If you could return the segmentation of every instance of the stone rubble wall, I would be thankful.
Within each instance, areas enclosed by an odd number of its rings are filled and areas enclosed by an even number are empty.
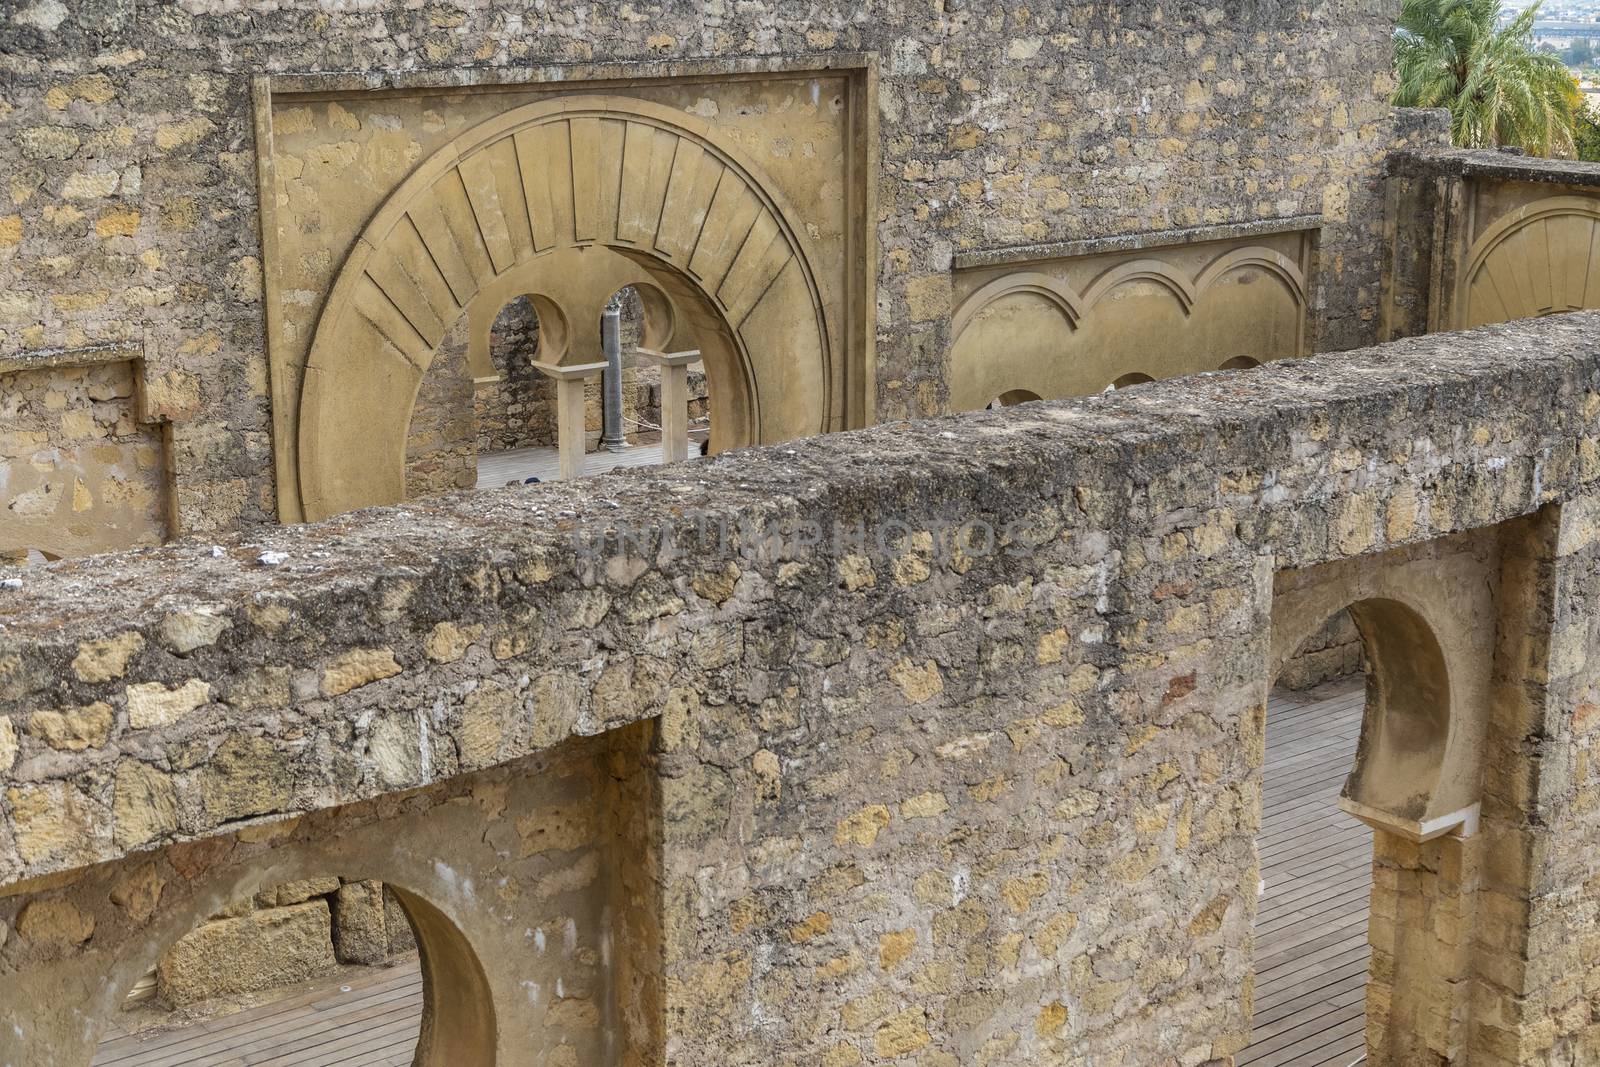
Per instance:
[[[0,1030],[0,1058],[69,1063],[85,1028],[50,1005],[105,1005],[138,960],[268,875],[314,877],[358,858],[362,876],[415,889],[469,930],[502,1010],[527,999],[516,983],[533,958],[499,909],[561,908],[572,886],[597,884],[640,931],[637,952],[584,971],[644,1047],[660,1020],[677,1062],[929,1063],[1222,1063],[1244,1044],[1273,573],[1403,549],[1421,560],[1440,538],[1553,513],[1551,535],[1527,540],[1524,588],[1495,666],[1509,708],[1530,709],[1491,738],[1495,849],[1471,943],[1486,1004],[1474,1045],[1494,1064],[1541,1062],[1515,1047],[1576,1049],[1599,1040],[1584,954],[1600,871],[1586,818],[1595,775],[1582,746],[1600,673],[1589,658],[1600,451],[1600,316],[1579,314],[1066,401],[874,429],[585,482],[433,499],[290,529],[55,565],[0,598],[0,1001],[29,1014],[25,1036]],[[601,1026],[578,1002],[556,1001],[573,1026]],[[537,770],[570,749],[582,774]],[[1533,962],[1546,945],[1570,945],[1557,966]],[[639,728],[653,738],[583,754]],[[603,943],[603,927],[583,925],[579,947]]]
[[[26,559],[30,550],[52,559],[161,543],[167,536],[167,480],[161,427],[140,423],[134,367],[127,361],[86,366],[54,366],[0,373],[0,560]]]
[[[6,80],[0,165],[9,195],[0,214],[0,355],[117,340],[146,345],[149,381],[185,384],[171,434],[177,530],[207,534],[275,519],[251,77],[279,72],[529,70],[564,78],[671,73],[674,63],[706,60],[737,70],[784,57],[876,56],[876,342],[878,419],[888,421],[943,411],[955,253],[1305,214],[1323,217],[1313,330],[1318,349],[1346,349],[1375,340],[1383,238],[1381,166],[1395,138],[1388,54],[1398,0],[1224,4],[1189,1],[1022,6],[998,0],[933,5],[897,0],[803,6],[768,0],[580,5],[464,0],[425,4],[387,0],[350,6],[298,0],[278,4],[17,0],[0,16],[0,62]]]
[[[1285,666],[1277,680],[1278,685],[1295,691],[1311,689],[1326,682],[1352,677],[1363,671],[1363,651],[1360,635],[1348,613],[1341,612],[1307,642]]]

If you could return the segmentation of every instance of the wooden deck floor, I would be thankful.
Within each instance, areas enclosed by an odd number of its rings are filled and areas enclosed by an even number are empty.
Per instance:
[[[1370,831],[1337,809],[1336,798],[1354,755],[1364,698],[1360,686],[1346,686],[1313,699],[1279,692],[1269,705],[1264,819],[1260,847],[1265,890],[1260,900],[1256,932],[1257,975],[1253,1043],[1237,1057],[1240,1067],[1350,1067],[1363,1054],[1363,999],[1368,957],[1366,922],[1371,880]],[[140,1037],[113,1031],[101,1045],[93,1067],[406,1067],[411,1063],[421,1016],[421,979],[415,961],[231,1015]]]
[[[248,1010],[171,1029],[139,1035],[113,1032],[101,1043],[92,1067],[405,1067],[413,1062],[422,1014],[422,981],[415,958],[392,968],[374,971],[332,987],[324,986]]]
[[[1359,680],[1311,698],[1279,691],[1269,704],[1263,793],[1264,815],[1259,845],[1264,889],[1258,903],[1255,944],[1256,981],[1252,1044],[1236,1058],[1240,1067],[1348,1067],[1364,1056],[1364,994],[1369,955],[1367,924],[1372,854],[1370,829],[1337,808],[1338,793],[1353,761],[1364,703],[1364,687]]]

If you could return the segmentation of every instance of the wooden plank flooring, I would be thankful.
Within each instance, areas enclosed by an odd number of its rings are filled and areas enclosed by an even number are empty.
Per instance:
[[[1280,691],[1269,702],[1263,790],[1264,815],[1259,845],[1264,890],[1259,900],[1255,936],[1256,982],[1252,1042],[1236,1059],[1240,1067],[1350,1067],[1364,1056],[1364,995],[1368,964],[1367,920],[1371,883],[1371,830],[1337,808],[1337,796],[1354,759],[1364,703],[1364,684],[1358,680],[1309,697]]]
[[[92,1067],[405,1067],[412,1064],[422,1016],[422,982],[416,958],[391,968],[373,971],[333,986],[323,986],[234,1014],[201,1021],[183,1027],[136,1035],[114,1032],[101,1042]]]
[[[1371,878],[1370,830],[1337,809],[1337,794],[1353,759],[1364,696],[1358,684],[1312,699],[1279,692],[1269,706],[1261,858],[1265,890],[1260,899],[1256,931],[1256,992],[1253,1043],[1238,1056],[1239,1067],[1350,1067],[1363,1054],[1364,993],[1368,956],[1366,927]],[[420,976],[414,961],[233,1014],[143,1036],[112,1032],[101,1045],[93,1067],[405,1067],[412,1062],[423,1003]]]

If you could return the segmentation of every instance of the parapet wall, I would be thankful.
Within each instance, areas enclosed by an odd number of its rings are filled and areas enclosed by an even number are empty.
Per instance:
[[[504,924],[469,917],[490,903],[438,872],[478,864],[472,886],[520,884],[528,833],[565,835],[654,948],[610,980],[640,1049],[656,1039],[645,1019],[663,1019],[670,1062],[1026,1063],[1115,1052],[1129,1063],[1219,1063],[1245,1042],[1262,733],[1277,574],[1350,558],[1421,574],[1451,534],[1484,531],[1518,594],[1451,625],[1493,628],[1469,647],[1492,649],[1507,708],[1546,707],[1540,727],[1505,731],[1497,761],[1530,760],[1528,777],[1484,797],[1485,842],[1530,858],[1531,876],[1495,873],[1496,913],[1541,907],[1541,936],[1583,919],[1590,848],[1541,859],[1550,824],[1580,835],[1585,768],[1543,778],[1538,768],[1574,759],[1574,708],[1591,689],[1582,601],[1596,535],[1590,494],[1600,469],[1600,318],[1580,314],[1060,402],[836,435],[686,465],[361,512],[307,527],[60,564],[0,593],[0,931],[0,1004],[35,1015],[27,1038],[0,1033],[0,1057],[54,1032],[82,1041],[83,1020],[49,1022],[50,1003],[115,1004],[116,983],[80,984],[155,952],[177,921],[126,907],[129,872],[154,871],[162,907],[206,915],[223,893],[268,876],[311,877],[347,831],[366,868],[335,872],[438,893],[432,903],[487,940]],[[598,754],[613,785],[537,800],[521,793],[520,760],[590,760],[567,742],[644,723],[649,759]],[[1537,999],[1541,979],[1470,958],[1461,985],[1484,980],[1530,1018],[1560,1006]],[[1484,1049],[1520,1024],[1495,1019],[1422,1042]],[[1468,935],[1460,943],[1528,961],[1528,937]],[[471,810],[483,835],[430,831],[397,848],[398,826],[453,826]],[[659,899],[629,879],[637,856],[659,849]],[[522,957],[488,940],[490,985]],[[591,804],[601,823],[571,822]]]

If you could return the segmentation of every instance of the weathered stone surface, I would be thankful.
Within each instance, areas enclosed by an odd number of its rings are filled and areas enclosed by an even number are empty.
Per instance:
[[[181,1006],[266,988],[301,982],[329,972],[337,966],[330,933],[330,912],[325,899],[302,904],[253,912],[242,917],[208,922],[183,938],[162,958],[157,971],[159,996],[170,1005]]]
[[[390,938],[386,926],[383,884],[373,881],[343,883],[333,897],[333,936],[336,955],[340,962],[350,964],[371,964],[381,962],[389,953]]]
[[[286,753],[281,752],[265,737],[234,735],[225,740],[201,772],[200,792],[207,812],[212,819],[225,821],[279,811],[287,807],[293,791],[294,773]]]
[[[28,719],[28,729],[31,734],[55,749],[66,751],[81,751],[88,748],[98,748],[106,744],[113,724],[112,706],[104,702],[96,702],[82,707],[34,712]]]
[[[15,729],[9,717],[0,717],[0,772],[8,771],[15,761],[19,748]]]
[[[257,894],[254,902],[261,907],[278,907],[302,903],[314,897],[330,895],[337,892],[341,884],[339,879],[333,875],[324,877],[301,880],[282,884]]]
[[[129,725],[132,729],[147,729],[171,725],[210,700],[210,684],[195,677],[172,689],[160,682],[132,685],[127,688],[126,697]]]
[[[103,682],[123,676],[130,660],[144,648],[145,639],[141,633],[127,631],[112,637],[87,641],[80,645],[72,666],[77,677],[86,682]]]
[[[1600,445],[1600,317],[1576,315],[1076,400],[876,429],[593,481],[430,501],[210,546],[190,543],[43,572],[7,594],[0,658],[0,716],[121,699],[127,687],[204,677],[220,696],[264,667],[290,669],[286,707],[217,705],[168,725],[112,733],[101,749],[59,753],[24,736],[28,757],[6,772],[0,830],[0,923],[52,896],[95,918],[94,936],[48,960],[7,945],[0,998],[32,1005],[29,1030],[83,1062],[82,1010],[115,1011],[118,962],[264,879],[358,872],[411,893],[426,950],[496,1006],[494,1030],[526,1061],[606,1062],[606,1040],[649,1053],[677,1040],[706,1062],[826,1062],[841,1045],[876,1061],[1204,1063],[1227,1058],[1245,1039],[1265,695],[1282,648],[1355,598],[1390,637],[1411,606],[1389,692],[1452,694],[1408,703],[1429,765],[1393,810],[1378,862],[1374,997],[1413,1063],[1425,1019],[1440,1021],[1450,1058],[1477,1053],[1477,997],[1524,1037],[1579,1063],[1587,1025],[1541,1003],[1590,1008],[1581,945],[1594,916],[1596,802],[1593,585],[1600,572]],[[115,769],[130,759],[170,776],[182,825],[130,858],[112,837]],[[157,642],[164,611],[147,589],[221,605],[229,635],[180,661]],[[540,635],[521,652],[430,660],[422,645],[443,621]],[[87,683],[64,665],[108,628],[144,634],[152,649],[115,678]],[[1426,818],[1485,797],[1479,834],[1414,843],[1403,837],[1410,793]],[[324,696],[327,664],[382,648],[405,673]],[[167,879],[153,918],[138,923],[111,896],[144,863]],[[801,547],[748,533],[808,521],[843,530]],[[941,551],[937,532],[991,526],[995,550]],[[494,755],[468,699],[502,690]],[[727,561],[741,573],[720,605],[692,585]],[[616,539],[620,527],[672,530],[681,552]],[[0,1029],[0,1054],[31,1065],[36,1044]],[[847,587],[840,560],[869,557],[875,579]],[[1472,978],[1490,953],[1506,997]],[[1352,788],[1384,779],[1370,746]]]
[[[83,943],[93,934],[95,922],[92,916],[84,914],[69,901],[48,897],[31,903],[23,909],[17,921],[17,932],[27,941],[48,947],[61,948]]]
[[[353,650],[339,657],[323,671],[321,687],[324,696],[336,696],[371,683],[401,673],[401,667],[395,662],[393,650],[385,648]]]
[[[161,624],[161,634],[167,647],[181,655],[214,644],[230,623],[227,619],[211,611],[199,609],[174,612],[168,615]]]
[[[176,792],[169,776],[145,763],[131,759],[122,761],[117,770],[114,801],[115,841],[121,848],[134,848],[171,833],[178,827]]]
[[[391,890],[384,887],[384,916],[385,928],[388,939],[388,951],[391,956],[415,951],[417,946],[413,930],[403,908]]]

